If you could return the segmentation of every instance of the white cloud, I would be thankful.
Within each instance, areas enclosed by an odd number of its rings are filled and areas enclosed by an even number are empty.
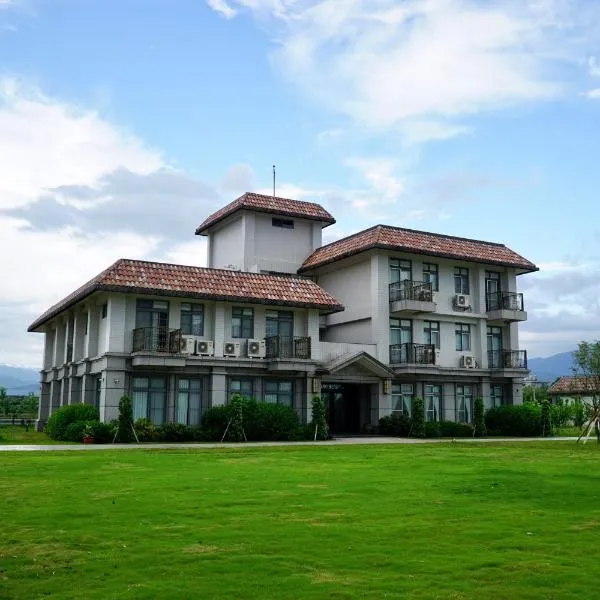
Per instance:
[[[383,202],[395,201],[401,196],[405,189],[405,185],[402,179],[394,174],[398,167],[394,160],[383,158],[358,158],[355,157],[346,159],[346,165],[358,171],[361,175],[370,185],[373,191],[380,197]]]
[[[292,84],[301,88],[308,97],[335,111],[351,117],[358,123],[381,130],[411,127],[415,140],[443,139],[465,131],[457,119],[523,102],[546,100],[562,93],[565,88],[561,70],[553,67],[569,60],[573,64],[595,47],[600,19],[600,5],[569,0],[492,0],[485,2],[470,0],[354,0],[232,0],[232,5],[261,14],[261,22],[267,22],[275,45],[274,64]],[[266,13],[272,21],[262,19]]]
[[[593,56],[588,59],[588,71],[591,77],[600,77],[600,65],[597,56]]]
[[[207,0],[208,5],[215,11],[223,16],[228,19],[233,18],[238,12],[230,6],[223,0]]]
[[[596,88],[590,90],[585,94],[587,98],[592,99],[600,99],[600,88]]]

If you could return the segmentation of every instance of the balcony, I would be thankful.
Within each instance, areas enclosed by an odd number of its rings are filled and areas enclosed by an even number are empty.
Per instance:
[[[527,352],[524,350],[497,350],[495,351],[488,351],[488,368],[493,369],[527,369]]]
[[[406,364],[429,365],[435,365],[435,345],[431,344],[424,344],[404,343],[400,344],[390,345],[390,364]]]
[[[306,336],[300,337],[269,336],[265,338],[266,354],[266,359],[311,359],[311,338]]]
[[[390,283],[389,289],[390,313],[402,312],[413,313],[422,313],[435,312],[436,306],[433,300],[433,292],[431,283],[427,283],[418,281],[404,280],[405,281]]]
[[[525,321],[527,318],[527,314],[524,310],[523,294],[511,292],[500,291],[492,293],[486,295],[486,309],[488,321],[505,321],[510,322]]]
[[[141,327],[133,330],[133,352],[147,352],[173,354],[180,354],[181,350],[181,329],[170,329],[167,327]]]

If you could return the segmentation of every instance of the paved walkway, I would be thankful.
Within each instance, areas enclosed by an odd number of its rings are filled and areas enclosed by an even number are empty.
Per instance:
[[[302,442],[251,442],[242,444],[236,443],[154,443],[130,444],[50,445],[0,445],[0,452],[15,451],[97,451],[130,450],[140,449],[144,450],[193,449],[199,450],[210,449],[245,448],[264,447],[294,446],[298,447],[307,446],[356,445],[401,444],[424,444],[449,443],[450,439],[425,439],[382,437],[362,437],[340,437],[330,441]],[[455,438],[456,443],[541,442],[576,441],[577,437],[554,437],[550,438]]]

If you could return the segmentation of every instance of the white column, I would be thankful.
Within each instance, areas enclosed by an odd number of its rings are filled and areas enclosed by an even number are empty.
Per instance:
[[[214,344],[215,356],[219,357],[223,357],[223,345],[225,337],[225,306],[223,302],[217,302],[215,305],[214,338]]]
[[[100,420],[106,422],[113,420],[118,418],[119,410],[119,402],[121,398],[126,392],[126,375],[125,371],[114,371],[104,371],[102,375],[102,384],[100,402]]]

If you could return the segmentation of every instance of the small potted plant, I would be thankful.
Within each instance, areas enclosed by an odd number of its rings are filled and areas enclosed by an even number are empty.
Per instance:
[[[84,444],[93,444],[95,440],[94,439],[94,429],[93,424],[89,423],[87,425],[86,423],[83,433],[83,437],[82,439]]]

